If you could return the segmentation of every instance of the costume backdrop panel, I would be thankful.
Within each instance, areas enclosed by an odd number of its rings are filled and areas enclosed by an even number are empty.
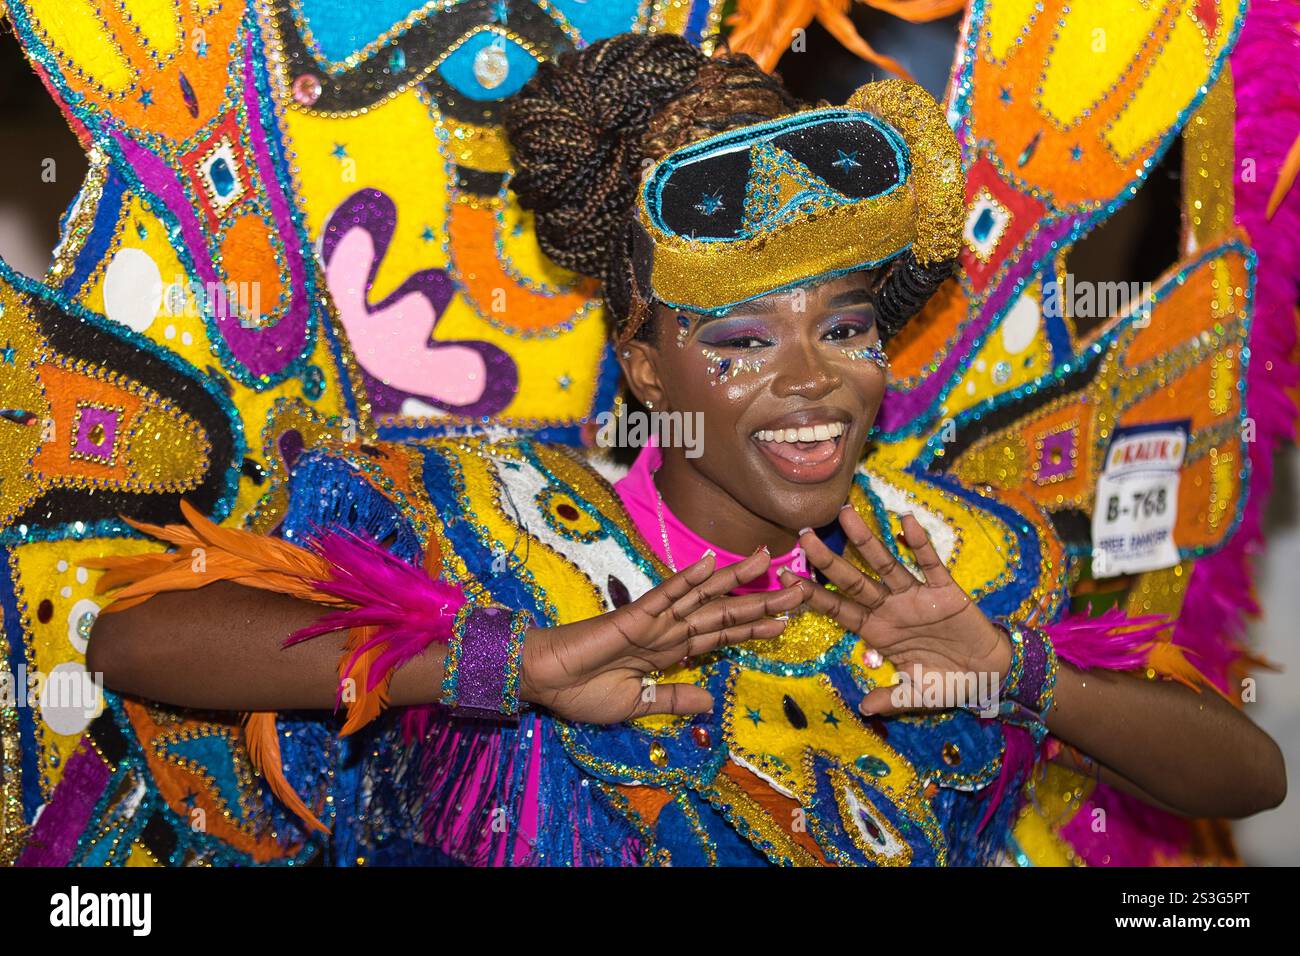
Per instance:
[[[511,192],[499,108],[547,58],[623,30],[676,31],[698,43],[719,27],[722,4],[703,0],[482,0],[335,2],[323,0],[127,0],[9,0],[9,18],[28,56],[86,149],[91,168],[43,284],[0,270],[0,428],[0,546],[5,558],[1,650],[12,672],[55,676],[27,702],[1,699],[0,861],[61,865],[291,862],[320,849],[257,783],[234,720],[107,698],[101,713],[83,709],[85,638],[101,602],[83,560],[152,549],[120,517],[176,522],[182,497],[219,520],[267,531],[283,517],[288,469],[320,439],[408,438],[487,422],[575,444],[616,387],[593,284],[548,264]],[[1268,472],[1259,461],[1294,425],[1294,316],[1283,290],[1253,319],[1263,201],[1238,175],[1233,133],[1271,108],[1267,96],[1235,93],[1291,26],[1238,0],[975,0],[963,27],[946,107],[963,148],[968,206],[961,274],[891,346],[894,376],[869,463],[896,501],[976,532],[975,495],[1037,530],[1063,587],[1026,586],[1025,607],[1052,618],[1069,604],[1171,615],[1178,627],[1145,651],[1146,673],[1230,689],[1238,671],[1240,614],[1251,605],[1245,562]],[[1223,858],[1199,827],[1138,806],[1063,769],[1037,781],[1010,851],[1020,863],[1146,863]],[[1185,157],[1181,260],[1144,290],[1106,289],[1107,304],[1084,300],[1070,273],[1070,250],[1136,194],[1177,135]],[[287,717],[279,723],[285,764],[327,747],[316,726]],[[1007,584],[1014,567],[963,567],[973,587]],[[1283,156],[1251,147],[1265,184]],[[1254,32],[1254,52],[1234,71],[1229,53]],[[1159,475],[1139,488],[1130,466],[1140,457]],[[1090,827],[1096,808],[1111,810],[1106,833]],[[307,803],[329,799],[326,776]]]

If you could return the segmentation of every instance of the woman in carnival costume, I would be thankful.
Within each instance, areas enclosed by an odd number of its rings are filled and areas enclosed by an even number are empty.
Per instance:
[[[290,508],[275,538],[215,527],[189,508],[190,525],[142,526],[176,551],[104,560],[103,589],[117,592],[90,639],[88,665],[119,690],[184,706],[246,711],[249,749],[273,789],[338,862],[900,865],[985,864],[1003,859],[1009,825],[1036,760],[1079,760],[1148,801],[1195,816],[1242,816],[1279,803],[1285,784],[1278,747],[1227,702],[1174,681],[1141,681],[1119,674],[1159,629],[1151,620],[1063,625],[1067,560],[1047,518],[1018,502],[937,477],[899,487],[861,463],[886,386],[885,344],[953,271],[964,210],[959,149],[938,105],[920,88],[899,80],[863,86],[844,107],[804,107],[745,56],[706,57],[678,36],[621,35],[543,65],[514,101],[506,124],[516,159],[513,187],[550,259],[602,282],[609,323],[628,391],[659,421],[701,420],[700,447],[647,446],[622,477],[605,461],[522,438],[447,437],[403,444],[328,444],[303,455],[292,474]],[[277,732],[275,712],[346,708],[342,722],[289,713],[292,735]]]

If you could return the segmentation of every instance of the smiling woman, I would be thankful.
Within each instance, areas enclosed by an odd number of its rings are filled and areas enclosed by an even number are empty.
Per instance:
[[[715,317],[677,313],[660,306],[650,335],[628,342],[621,355],[627,383],[638,398],[659,408],[698,412],[704,424],[705,455],[692,462],[668,448],[657,480],[668,506],[689,525],[709,529],[709,541],[744,554],[764,544],[788,552],[795,544],[792,529],[829,524],[844,504],[866,440],[884,396],[887,360],[880,345],[870,272],[856,272],[793,290],[769,294]],[[771,528],[754,527],[754,515],[764,517]]]
[[[678,37],[618,36],[541,66],[510,106],[519,201],[535,211],[541,248],[558,263],[601,281],[627,390],[648,409],[699,417],[705,430],[699,449],[649,446],[613,486],[580,454],[529,440],[441,439],[405,444],[328,444],[301,455],[278,540],[217,528],[191,513],[191,525],[146,529],[179,547],[175,554],[112,559],[103,586],[121,590],[94,627],[88,665],[122,691],[183,705],[257,712],[248,732],[270,783],[335,861],[480,863],[922,865],[1001,862],[1027,773],[1066,743],[1103,777],[1152,802],[1191,814],[1244,815],[1280,801],[1284,784],[1276,745],[1225,702],[1172,682],[1129,680],[1099,667],[1128,667],[1150,628],[1060,628],[1066,559],[1050,523],[985,490],[867,467],[862,458],[887,390],[886,343],[953,269],[964,196],[955,142],[935,101],[908,83],[865,86],[842,108],[804,109],[744,56],[707,58]],[[326,708],[346,704],[343,739],[370,723],[363,747],[301,746],[282,771],[270,710]],[[197,588],[192,549],[206,555]]]

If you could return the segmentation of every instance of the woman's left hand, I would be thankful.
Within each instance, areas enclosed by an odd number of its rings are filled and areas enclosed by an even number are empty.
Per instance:
[[[910,514],[902,516],[903,539],[926,578],[923,582],[899,562],[850,505],[843,508],[839,520],[848,538],[880,580],[874,580],[824,544],[811,530],[805,530],[798,540],[808,559],[838,590],[830,590],[783,570],[781,579],[787,586],[804,579],[806,603],[814,610],[828,615],[888,659],[912,687],[877,687],[859,704],[863,714],[876,715],[923,708],[946,709],[956,706],[981,707],[981,701],[944,700],[936,705],[933,696],[920,693],[937,678],[943,688],[953,687],[947,675],[986,675],[995,694],[1011,662],[1011,643],[952,578],[919,522]]]

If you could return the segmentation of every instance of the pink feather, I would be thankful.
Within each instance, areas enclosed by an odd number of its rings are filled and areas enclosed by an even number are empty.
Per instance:
[[[1145,666],[1148,650],[1172,624],[1163,614],[1131,617],[1113,606],[1098,616],[1070,615],[1043,628],[1050,636],[1058,658],[1082,669],[1134,670]]]
[[[457,611],[467,602],[462,591],[456,586],[432,579],[421,569],[402,561],[381,547],[353,533],[334,531],[309,538],[308,547],[332,565],[332,579],[312,583],[320,590],[355,606],[347,610],[332,612],[291,635],[285,642],[286,647],[332,632],[364,627],[374,628],[370,637],[355,649],[343,673],[349,672],[360,656],[376,648],[383,648],[370,669],[367,690],[371,691],[396,670],[424,651],[431,642],[448,643]]]

